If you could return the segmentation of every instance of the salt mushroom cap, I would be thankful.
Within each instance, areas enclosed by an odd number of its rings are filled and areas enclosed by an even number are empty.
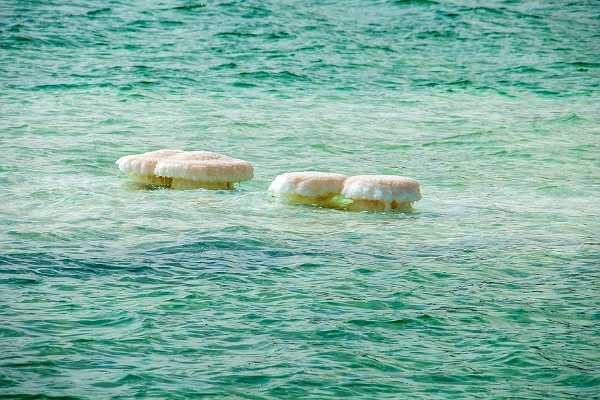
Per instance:
[[[248,162],[243,160],[230,157],[222,154],[206,151],[194,151],[190,152],[182,152],[161,160],[157,163],[154,171],[155,175],[204,182],[239,182],[249,180],[253,178],[253,166]]]
[[[285,173],[277,176],[271,184],[268,190],[278,194],[298,195],[308,197],[323,197],[336,195],[340,193],[347,176],[342,174],[311,171],[295,172]]]
[[[154,176],[157,163],[162,160],[184,152],[180,150],[174,150],[164,149],[140,154],[129,155],[119,158],[116,162],[122,172],[134,175],[143,176]]]
[[[392,175],[361,175],[359,176],[352,176],[345,181],[342,193],[346,198],[357,200],[370,200],[386,202],[407,202],[411,203],[420,200],[422,197],[420,193],[420,183],[414,179],[407,177]]]

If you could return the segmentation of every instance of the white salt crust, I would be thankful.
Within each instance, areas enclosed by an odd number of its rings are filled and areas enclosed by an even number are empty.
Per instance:
[[[151,181],[153,177],[156,177],[154,171],[157,164],[160,160],[170,157],[176,154],[183,153],[181,150],[170,150],[166,149],[164,150],[160,150],[133,155],[129,155],[119,158],[116,162],[122,172],[142,177],[148,177]]]
[[[245,161],[217,153],[205,151],[186,152],[179,150],[159,150],[142,154],[125,156],[116,161],[120,170],[131,175],[138,182],[155,185],[168,186],[177,189],[192,189],[203,188],[215,190],[223,189],[228,190],[234,189],[233,183],[253,179],[253,168],[251,164]]]
[[[372,200],[389,202],[393,201],[402,202],[406,201],[411,203],[421,199],[420,188],[419,182],[411,178],[401,176],[387,175],[362,175],[348,178],[345,182],[341,193],[346,197],[350,199]]]
[[[276,177],[269,187],[268,190],[280,195],[301,196],[309,198],[326,198],[335,196],[339,194],[347,177],[344,174],[310,171],[304,172],[295,172],[285,173]]]
[[[193,152],[183,152],[172,156],[158,162],[154,171],[157,176],[163,176],[191,181],[212,182],[239,182],[249,180],[253,178],[253,168],[251,164],[245,161],[217,153],[205,151],[195,151]]]

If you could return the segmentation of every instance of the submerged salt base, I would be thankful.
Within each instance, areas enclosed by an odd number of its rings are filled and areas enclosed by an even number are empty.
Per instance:
[[[158,162],[177,154],[184,153],[180,150],[173,150],[163,149],[134,155],[130,155],[119,158],[116,163],[121,171],[131,175],[134,180],[140,183],[159,186],[169,186],[171,183],[171,178],[164,176],[157,176],[154,171]]]
[[[291,202],[295,203],[330,207],[335,206],[333,201],[334,197],[340,194],[344,183],[347,177],[343,174],[312,171],[306,171],[304,172],[295,172],[285,173],[276,177],[269,187],[268,190]]]
[[[116,161],[121,171],[130,174],[135,181],[145,184],[169,187],[182,190],[203,188],[213,190],[233,190],[235,182],[245,181],[253,178],[253,168],[251,164],[245,161],[217,153],[205,151],[197,151],[187,152],[179,150],[158,150],[141,154],[125,156]]]
[[[362,175],[348,178],[345,182],[341,193],[347,198],[354,201],[347,208],[356,211],[409,211],[412,207],[412,203],[421,199],[420,188],[419,182],[411,178],[401,176],[389,175]]]

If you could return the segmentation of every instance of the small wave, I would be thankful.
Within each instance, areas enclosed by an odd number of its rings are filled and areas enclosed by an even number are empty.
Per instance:
[[[290,38],[293,36],[285,32],[276,32],[278,33],[273,33],[268,36],[268,39],[283,39]]]
[[[529,74],[532,73],[539,73],[543,72],[543,71],[533,67],[529,66],[515,66],[517,67],[512,67],[505,70],[506,72],[519,73]]]
[[[215,35],[220,36],[225,36],[244,37],[254,37],[258,36],[258,35],[251,33],[236,32],[234,31],[232,32],[228,31],[226,32],[222,32]]]
[[[436,1],[432,0],[395,0],[394,3],[395,4],[403,4],[401,5],[408,4],[438,4]]]
[[[550,121],[557,122],[574,122],[585,121],[585,119],[581,117],[576,114],[567,114],[569,115],[564,115],[553,119]]]
[[[217,66],[209,68],[212,70],[218,70],[229,69],[233,69],[238,68],[238,65],[235,63],[224,63],[226,64],[221,64]]]
[[[464,80],[457,80],[449,83],[449,85],[467,86],[472,84],[472,82],[471,81],[467,79],[462,79]]]
[[[20,32],[21,30],[21,28],[25,28],[26,27],[20,24],[16,24],[7,30],[7,32]]]
[[[250,83],[242,82],[236,82],[231,85],[235,87],[246,88],[253,88],[258,86],[258,85]]]
[[[572,63],[567,63],[567,65],[571,65],[580,67],[589,68],[600,68],[600,63],[590,62],[570,62]]]
[[[306,76],[287,71],[276,72],[272,72],[258,71],[256,72],[243,72],[238,75],[248,78],[263,80],[268,79],[305,80],[309,79]]]
[[[175,7],[172,9],[176,10],[180,10],[189,11],[197,9],[206,7],[206,4],[201,3],[197,4],[187,5]]]
[[[65,84],[47,84],[34,86],[31,90],[35,91],[46,90],[60,90],[79,89],[83,89],[93,87],[115,87],[116,85],[109,83],[100,83],[96,84],[90,83],[69,83]]]
[[[418,39],[441,38],[451,38],[455,40],[464,40],[455,33],[454,31],[450,30],[438,31],[440,30],[430,30],[426,31],[422,31],[417,33],[415,37]]]
[[[91,16],[99,15],[100,14],[104,14],[112,11],[112,9],[110,8],[101,8],[103,9],[98,9],[87,12],[86,15]]]

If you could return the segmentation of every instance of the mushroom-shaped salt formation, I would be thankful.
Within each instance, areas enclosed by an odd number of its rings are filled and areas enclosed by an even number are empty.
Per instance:
[[[295,172],[285,173],[276,177],[269,187],[268,190],[284,197],[293,202],[304,204],[308,204],[326,206],[332,206],[334,197],[340,194],[344,183],[347,177],[343,174],[308,171],[306,172]]]
[[[419,182],[411,178],[392,175],[364,175],[350,177],[345,181],[342,193],[346,198],[354,200],[348,208],[358,211],[410,211],[412,203],[421,199],[420,188]]]
[[[184,152],[180,150],[156,150],[158,151],[147,152],[142,154],[130,155],[119,158],[116,163],[121,171],[132,175],[133,179],[141,183],[146,184],[164,186],[169,186],[172,179],[164,176],[157,176],[154,171],[156,166],[159,161]]]
[[[202,188],[214,190],[234,190],[234,182],[239,182],[249,180],[253,178],[253,168],[251,164],[245,161],[217,153],[205,151],[193,151],[191,152],[183,152],[164,159],[157,163],[154,172],[157,176],[163,176],[171,179],[171,187],[175,189],[195,189]]]

